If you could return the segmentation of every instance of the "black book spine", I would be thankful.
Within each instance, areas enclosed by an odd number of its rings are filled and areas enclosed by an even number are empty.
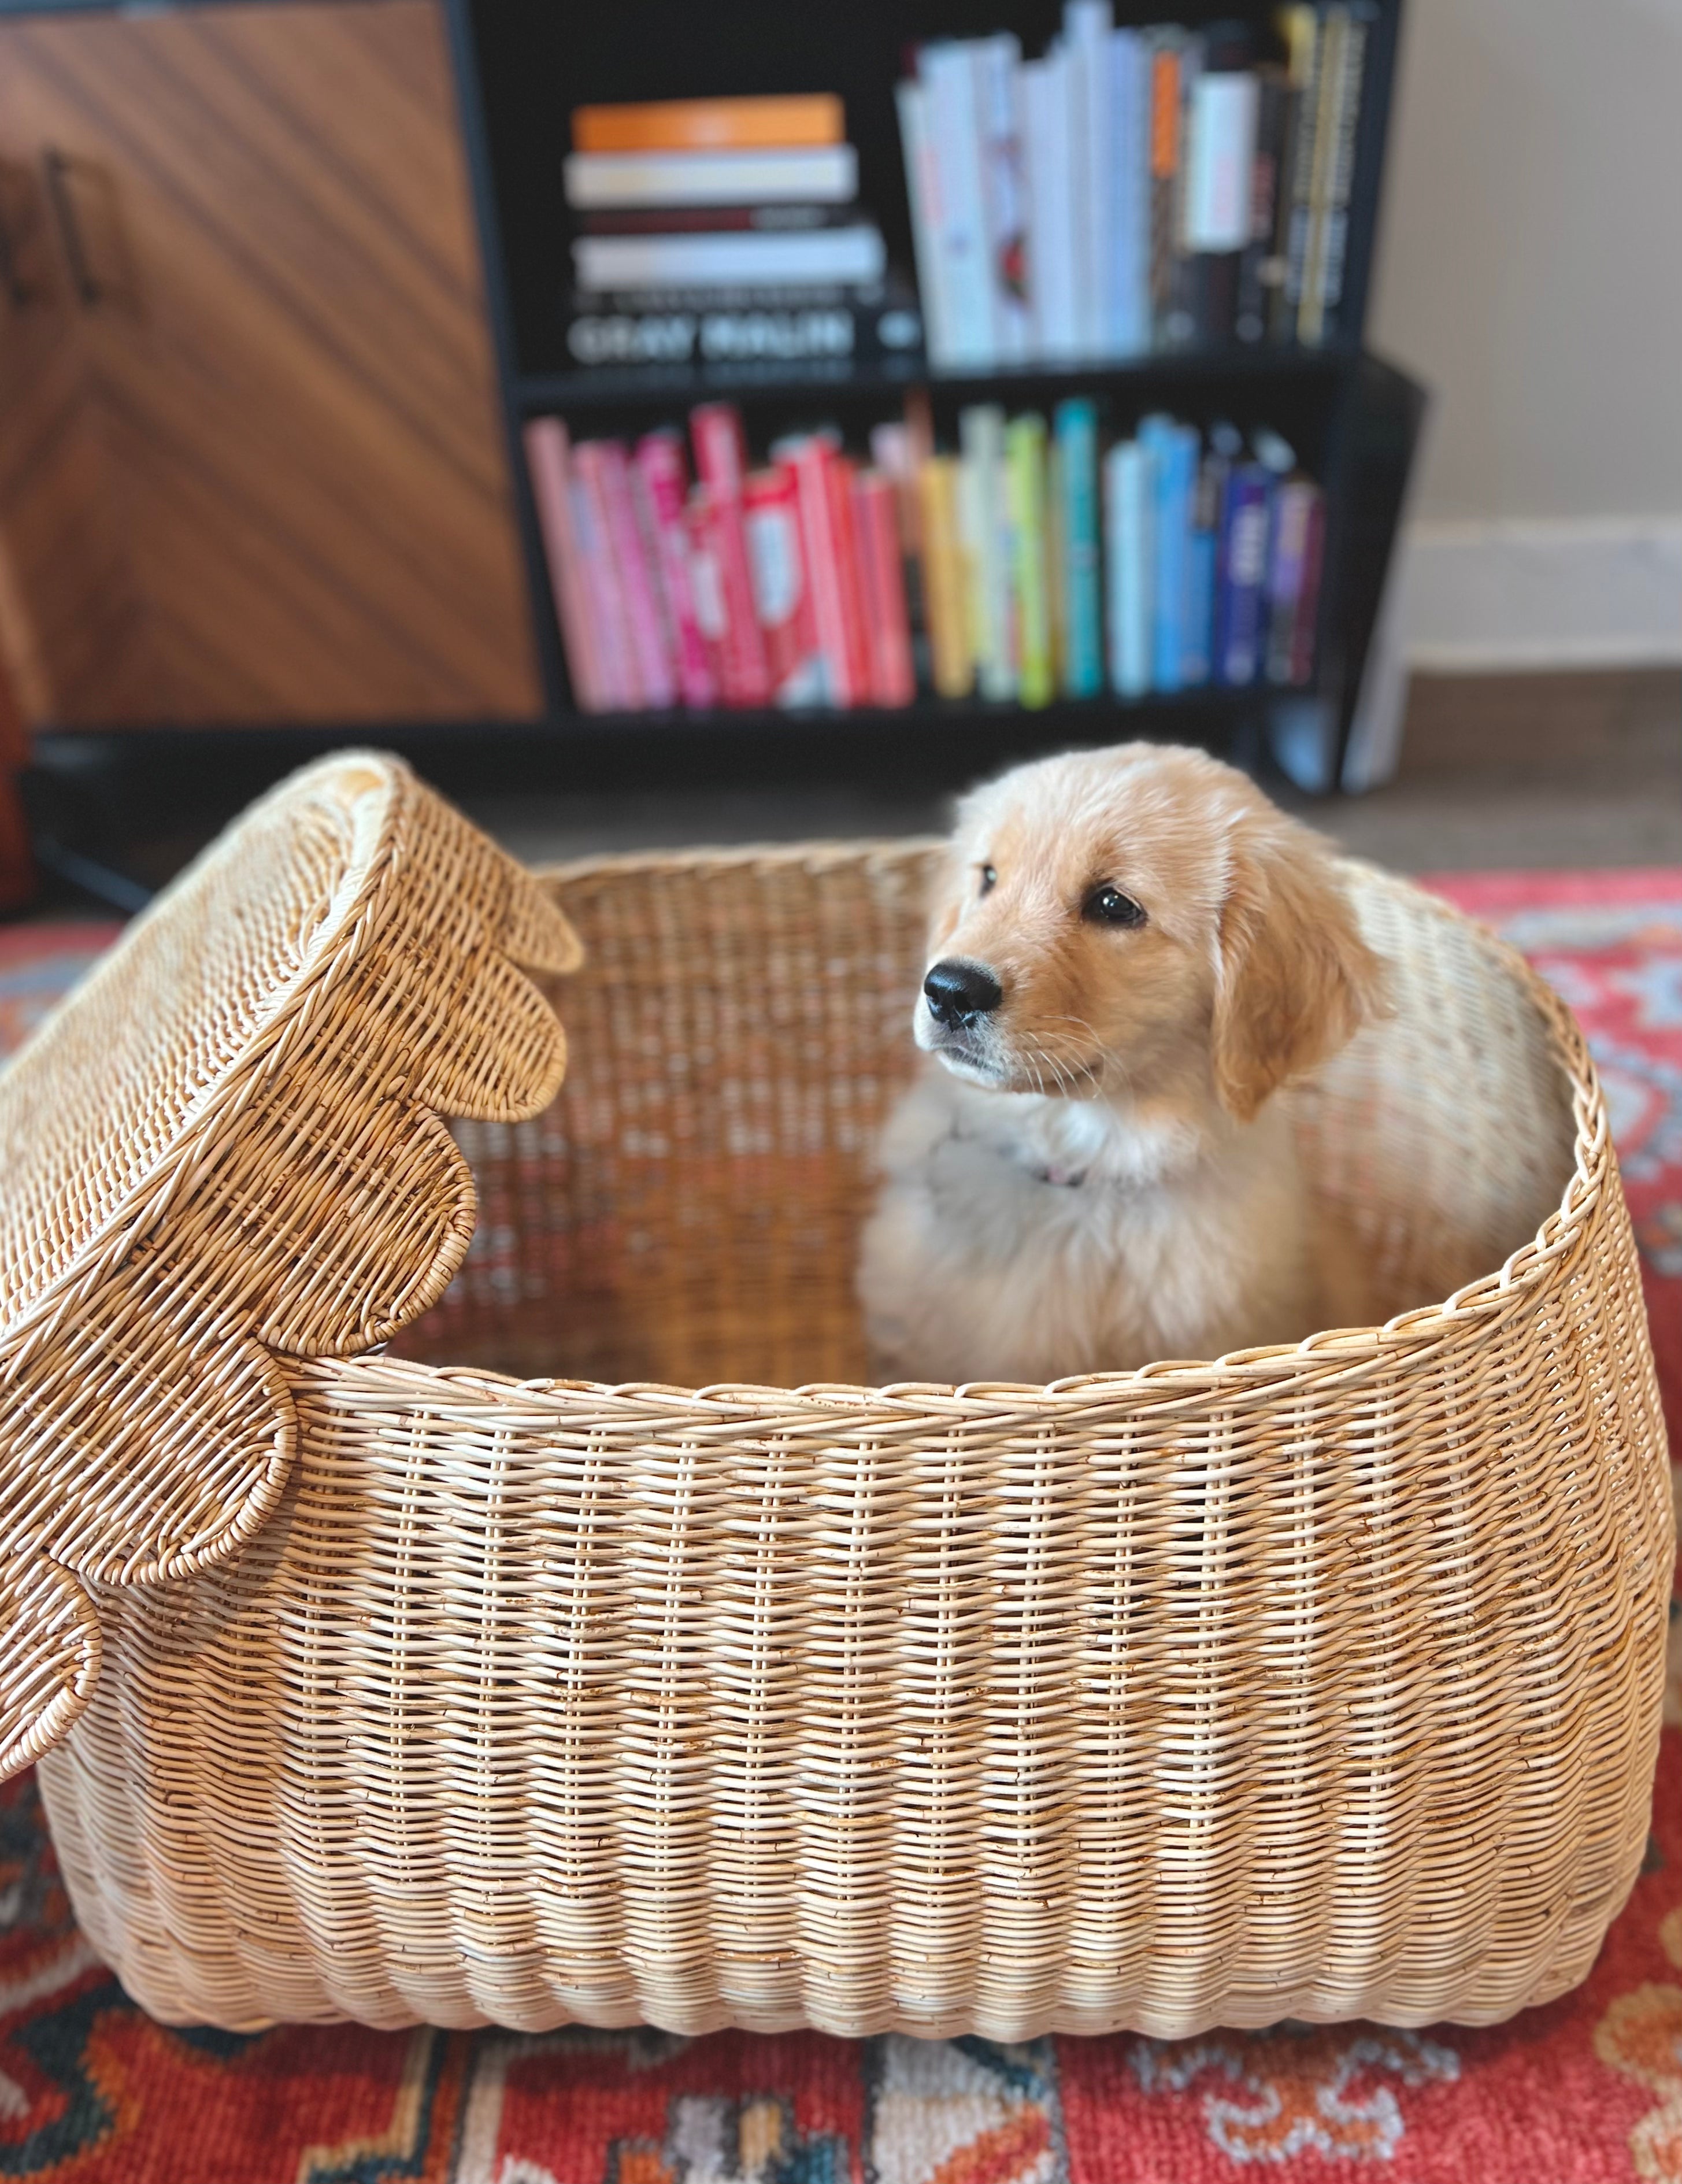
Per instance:
[[[1301,53],[1294,57],[1284,155],[1282,159],[1274,251],[1281,270],[1271,297],[1271,332],[1276,340],[1295,340],[1311,209],[1323,25],[1311,8],[1295,6],[1289,12],[1307,24]]]
[[[1347,247],[1348,213],[1360,125],[1368,25],[1367,11],[1356,8],[1349,24],[1345,58],[1345,86],[1339,116],[1338,143],[1334,155],[1323,269],[1323,311],[1328,319],[1335,311],[1341,298]]]
[[[1284,275],[1275,247],[1281,179],[1284,169],[1290,93],[1283,70],[1271,64],[1259,70],[1256,145],[1252,177],[1250,236],[1239,261],[1234,309],[1234,331],[1239,341],[1254,343],[1264,339],[1267,332],[1271,292]]]
[[[840,365],[922,357],[924,332],[915,305],[897,295],[868,298],[842,291],[805,298],[783,294],[766,297],[606,296],[573,309],[566,322],[566,347],[572,365],[585,370],[651,365]]]

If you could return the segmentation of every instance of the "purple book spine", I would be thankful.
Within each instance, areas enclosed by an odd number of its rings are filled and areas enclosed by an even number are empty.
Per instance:
[[[1234,468],[1228,483],[1222,538],[1217,617],[1216,681],[1227,686],[1245,686],[1255,682],[1261,666],[1263,598],[1269,528],[1270,475],[1260,464],[1246,463]]]
[[[1265,655],[1267,680],[1286,684],[1292,679],[1291,660],[1295,620],[1303,579],[1310,508],[1316,488],[1304,480],[1289,480],[1278,488],[1274,500],[1266,580]]]

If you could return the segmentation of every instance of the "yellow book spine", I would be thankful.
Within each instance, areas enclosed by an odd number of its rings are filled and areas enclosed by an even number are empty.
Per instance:
[[[1006,427],[1005,454],[1007,502],[1014,552],[1013,586],[1019,646],[1019,696],[1023,705],[1035,709],[1050,704],[1055,688],[1046,549],[1046,426],[1044,417],[1032,414],[1013,419]]]
[[[924,460],[918,476],[924,600],[930,638],[935,690],[942,697],[961,697],[969,694],[973,684],[973,658],[969,642],[968,610],[959,534],[958,464],[950,455],[933,455]]]

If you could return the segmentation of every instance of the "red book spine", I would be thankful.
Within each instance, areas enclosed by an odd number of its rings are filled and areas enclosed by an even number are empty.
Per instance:
[[[877,705],[897,708],[910,704],[915,694],[915,676],[903,572],[897,488],[892,478],[876,470],[859,473],[854,482],[855,519],[860,551],[866,628],[870,648],[872,696]]]
[[[1302,574],[1292,633],[1290,660],[1292,683],[1305,684],[1312,681],[1315,664],[1316,637],[1324,545],[1326,510],[1323,494],[1317,493],[1310,506],[1303,554]]]
[[[622,594],[613,556],[598,444],[586,441],[573,449],[571,504],[574,526],[595,640],[594,655],[603,705],[605,710],[630,710],[642,704],[642,693],[632,649]]]
[[[683,511],[684,536],[691,595],[697,626],[706,655],[707,666],[716,688],[723,691],[727,616],[717,547],[714,495],[702,485],[693,489]]]
[[[599,443],[601,473],[610,536],[643,704],[652,710],[667,710],[676,703],[677,694],[675,665],[632,501],[629,466],[624,448],[615,441]]]
[[[705,710],[718,702],[717,682],[696,616],[684,523],[684,508],[688,483],[682,443],[677,433],[669,431],[647,434],[635,449],[633,482],[660,587],[677,662],[678,688],[686,708]]]
[[[831,448],[827,449],[826,470],[836,545],[847,660],[849,705],[865,705],[872,702],[872,650],[855,502],[855,462]]]
[[[822,702],[824,675],[799,531],[798,490],[793,470],[785,463],[771,468],[750,473],[744,483],[743,505],[756,610],[765,638],[773,700],[785,708]]]
[[[851,499],[851,465],[821,437],[812,437],[795,446],[789,455],[798,486],[801,538],[810,579],[828,702],[843,709],[870,703],[869,652],[860,598]]]
[[[764,640],[755,610],[741,499],[746,473],[745,447],[739,415],[732,405],[718,404],[699,406],[690,415],[698,473],[709,494],[711,535],[715,543],[726,621],[722,660],[721,692],[726,705],[747,708],[763,706],[771,701],[771,680]]]
[[[573,516],[570,438],[565,424],[556,417],[531,420],[524,432],[526,459],[574,698],[581,710],[600,711],[606,704],[593,633],[593,621]]]

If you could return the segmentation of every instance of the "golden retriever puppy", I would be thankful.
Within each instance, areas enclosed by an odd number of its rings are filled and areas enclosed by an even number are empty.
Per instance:
[[[1366,1323],[1356,1255],[1316,1228],[1280,1087],[1316,1069],[1385,1006],[1383,965],[1361,939],[1328,844],[1278,811],[1242,774],[1194,749],[1136,744],[1023,765],[965,800],[935,900],[928,965],[912,1028],[929,1061],[887,1125],[879,1155],[885,1181],[863,1240],[859,1288],[879,1379],[1032,1382],[1295,1340],[1321,1328]]]

